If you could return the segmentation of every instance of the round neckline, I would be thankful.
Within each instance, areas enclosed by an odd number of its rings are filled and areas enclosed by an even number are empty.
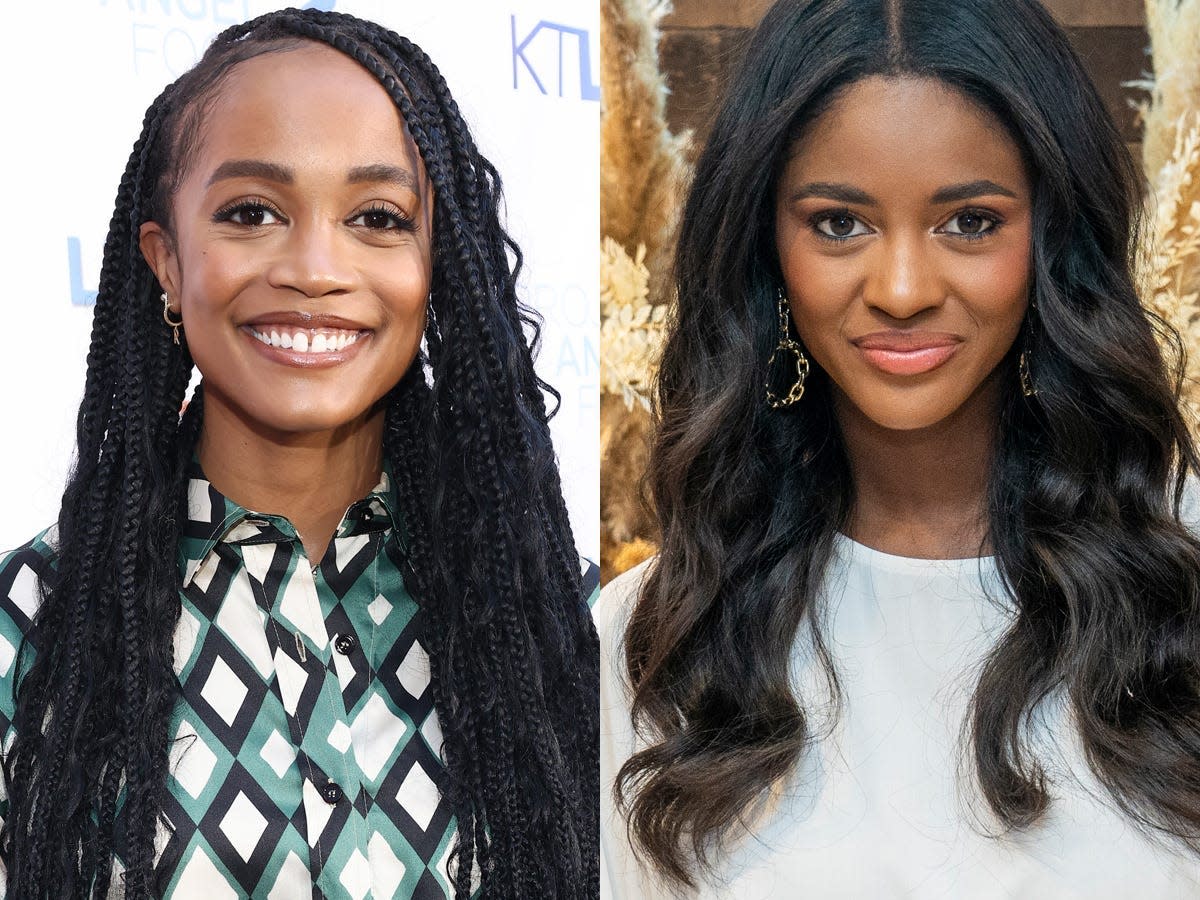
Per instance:
[[[995,569],[995,559],[993,555],[985,556],[954,558],[923,558],[902,556],[875,549],[859,542],[840,532],[836,532],[836,542],[848,561],[857,560],[873,568],[912,574],[928,574],[932,572],[949,573],[959,573],[969,570]]]

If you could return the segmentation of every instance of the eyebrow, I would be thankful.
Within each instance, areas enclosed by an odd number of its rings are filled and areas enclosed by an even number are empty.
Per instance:
[[[223,161],[214,171],[208,180],[206,186],[228,179],[248,177],[289,185],[294,182],[294,174],[290,168],[263,160],[245,159]],[[415,179],[411,172],[403,168],[388,164],[372,164],[352,168],[347,175],[347,184],[374,183],[390,183],[416,190]]]
[[[868,193],[849,184],[825,182],[813,182],[801,186],[790,196],[793,202],[813,197],[817,197],[852,204],[868,206],[878,206],[878,201]],[[930,197],[930,202],[937,205],[955,202],[986,195],[1000,195],[1017,199],[1018,195],[1013,191],[987,178],[948,186],[939,189]]]

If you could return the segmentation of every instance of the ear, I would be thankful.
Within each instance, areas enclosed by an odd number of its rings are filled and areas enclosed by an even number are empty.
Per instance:
[[[179,312],[179,294],[180,282],[178,265],[170,237],[164,228],[158,222],[148,221],[140,226],[139,247],[148,265],[155,274],[160,285],[170,298],[172,311]]]

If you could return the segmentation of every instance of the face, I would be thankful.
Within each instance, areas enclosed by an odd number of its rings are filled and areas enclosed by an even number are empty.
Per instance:
[[[936,80],[871,77],[847,88],[790,149],[775,198],[777,248],[795,327],[809,355],[831,376],[838,416],[859,415],[887,429],[912,430],[943,423],[969,403],[994,402],[999,390],[1019,390],[1017,383],[1000,385],[997,367],[1016,338],[1027,308],[1031,268],[1031,189],[1019,148],[992,115]]]
[[[204,379],[206,408],[222,407],[260,431],[275,433],[329,432],[364,420],[415,359],[422,338],[431,279],[432,192],[420,156],[392,100],[370,74],[336,51],[316,44],[291,51],[268,53],[237,64],[202,120],[204,137],[172,202],[172,230],[151,222],[142,227],[141,248],[176,310],[182,314],[188,347]]]

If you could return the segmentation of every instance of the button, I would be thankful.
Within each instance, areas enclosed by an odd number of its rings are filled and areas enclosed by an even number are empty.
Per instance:
[[[337,651],[343,655],[348,655],[354,651],[358,644],[356,637],[352,634],[347,633],[338,635],[334,642],[334,646]]]
[[[340,786],[331,781],[319,789],[322,797],[329,805],[335,805],[341,801],[344,797],[344,793]]]

